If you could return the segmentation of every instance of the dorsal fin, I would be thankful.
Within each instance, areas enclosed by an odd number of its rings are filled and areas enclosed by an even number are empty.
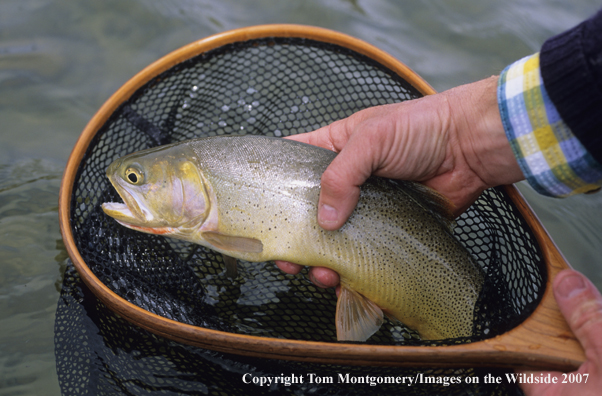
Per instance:
[[[340,293],[337,301],[336,312],[336,319],[337,339],[340,341],[365,341],[379,329],[383,322],[383,312],[377,305],[360,294],[341,284]]]
[[[420,183],[407,181],[396,181],[404,187],[404,191],[421,206],[432,212],[435,217],[451,231],[453,231],[455,224],[455,218],[453,212],[455,208],[454,204],[442,194],[431,188]]]

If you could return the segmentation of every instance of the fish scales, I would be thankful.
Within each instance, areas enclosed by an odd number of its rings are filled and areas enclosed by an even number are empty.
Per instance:
[[[425,340],[468,336],[472,334],[474,307],[482,286],[483,274],[464,247],[454,238],[447,225],[442,222],[428,203],[419,201],[425,187],[417,188],[414,183],[394,182],[373,176],[362,186],[358,205],[347,222],[338,231],[327,231],[318,226],[316,219],[321,176],[336,154],[328,150],[284,139],[249,136],[196,139],[173,146],[174,157],[183,156],[197,168],[206,185],[208,204],[213,209],[213,232],[246,240],[261,241],[261,251],[232,251],[207,241],[200,231],[182,238],[200,243],[232,256],[250,261],[285,260],[305,265],[329,267],[339,273],[342,286],[358,293],[382,309],[385,313],[417,331]],[[198,228],[208,230],[209,225],[205,224]]]

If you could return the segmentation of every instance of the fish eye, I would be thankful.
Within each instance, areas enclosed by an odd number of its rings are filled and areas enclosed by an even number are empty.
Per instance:
[[[126,180],[132,184],[137,185],[142,184],[144,180],[144,175],[138,169],[130,167],[126,169],[125,174]]]

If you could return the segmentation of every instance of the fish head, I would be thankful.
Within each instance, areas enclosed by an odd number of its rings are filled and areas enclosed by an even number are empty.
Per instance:
[[[181,145],[172,145],[137,152],[115,160],[106,170],[107,176],[122,199],[124,203],[110,202],[101,204],[103,211],[122,225],[135,230],[153,234],[184,234],[191,232],[203,223],[210,211],[210,203],[205,182],[202,173],[195,164],[194,154]]]

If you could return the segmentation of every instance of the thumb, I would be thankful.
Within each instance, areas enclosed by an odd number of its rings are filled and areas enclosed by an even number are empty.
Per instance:
[[[344,155],[345,151],[342,151],[335,159],[322,175],[320,196],[318,206],[318,222],[321,227],[327,230],[335,230],[341,227],[350,216],[359,200],[360,190],[360,186],[368,178],[354,172],[350,165],[350,158]]]
[[[596,288],[585,276],[574,270],[568,269],[560,272],[553,281],[554,294],[560,310],[564,316],[569,326],[585,350],[586,362],[580,366],[577,373],[589,373],[587,382],[569,384],[560,382],[552,384],[521,383],[521,387],[526,395],[562,396],[567,395],[599,395],[602,352],[602,337],[598,329],[602,323],[602,296]],[[553,376],[560,377],[562,373],[552,372]],[[535,373],[545,375],[549,373]]]
[[[555,296],[560,309],[571,329],[585,350],[588,361],[598,368],[601,368],[602,352],[602,336],[600,333],[600,327],[602,324],[602,296],[593,284],[584,276],[578,272],[573,270],[564,270],[558,274],[554,281],[553,287]]]
[[[340,228],[350,216],[358,203],[360,194],[360,187],[370,176],[373,171],[375,154],[373,153],[374,145],[366,144],[362,134],[354,134],[324,172],[321,179],[321,189],[318,207],[318,222],[321,227],[327,230],[334,230]]]
[[[359,200],[360,192],[360,187],[378,167],[383,157],[382,148],[386,147],[391,134],[384,132],[389,130],[382,127],[382,116],[388,114],[390,107],[384,106],[379,106],[360,111],[351,116],[309,133],[296,135],[290,139],[326,148],[339,153],[323,173],[321,180],[321,190],[318,205],[318,222],[321,227],[327,230],[335,230],[341,227],[350,216]],[[361,129],[362,133],[355,133]]]
[[[365,176],[356,173],[356,161],[362,159],[361,155],[354,159],[353,149],[350,150],[347,144],[353,129],[351,126],[353,117],[341,120],[312,132],[290,136],[286,139],[294,140],[328,149],[339,153],[323,173],[321,179],[321,188],[318,206],[318,222],[321,227],[327,230],[335,230],[341,227],[353,211],[359,199],[360,190],[359,186],[368,178],[369,174]]]

